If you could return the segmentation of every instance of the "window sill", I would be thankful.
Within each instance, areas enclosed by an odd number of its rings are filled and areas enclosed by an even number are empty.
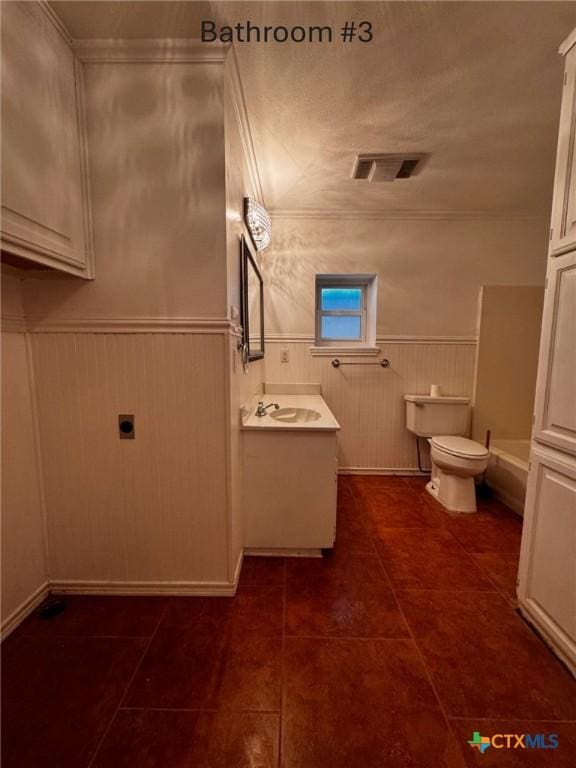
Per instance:
[[[313,356],[330,356],[334,357],[335,355],[356,356],[378,356],[381,350],[377,347],[367,346],[341,346],[313,346],[309,347],[310,354]]]

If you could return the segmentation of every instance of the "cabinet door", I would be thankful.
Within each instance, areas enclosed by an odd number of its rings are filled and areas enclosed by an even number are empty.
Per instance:
[[[68,45],[46,11],[37,3],[11,2],[2,5],[2,249],[36,263],[86,277],[91,277],[91,259],[87,179],[81,103],[81,69]]]
[[[563,94],[560,119],[554,190],[551,229],[550,255],[557,255],[576,247],[576,154],[575,149],[576,127],[576,46],[566,54]]]
[[[521,609],[532,620],[570,666],[576,671],[576,462],[554,451],[536,447],[532,453],[525,511],[520,570],[519,598]]]
[[[576,456],[576,250],[558,257],[549,259],[542,328],[535,407],[534,440],[546,444]]]

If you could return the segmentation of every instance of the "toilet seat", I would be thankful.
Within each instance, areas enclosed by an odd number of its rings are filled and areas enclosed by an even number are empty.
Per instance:
[[[489,450],[477,442],[469,439],[457,436],[437,436],[431,438],[431,446],[442,453],[467,459],[474,460],[485,460],[489,455]]]

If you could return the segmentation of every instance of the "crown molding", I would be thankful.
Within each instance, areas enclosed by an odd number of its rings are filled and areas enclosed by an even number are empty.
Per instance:
[[[252,186],[259,203],[265,207],[261,179],[255,151],[253,138],[248,115],[243,87],[237,57],[233,46],[228,58],[229,66],[229,80],[233,105],[239,128],[241,142],[246,160]]]
[[[43,13],[47,19],[60,35],[69,47],[72,43],[72,38],[64,24],[47,0],[35,0],[34,3]],[[23,7],[27,7],[25,3]]]
[[[386,221],[420,220],[435,221],[544,221],[548,219],[547,214],[540,214],[524,211],[503,211],[476,209],[402,209],[374,210],[343,208],[331,208],[285,209],[273,208],[268,210],[272,219],[325,220],[363,220]]]
[[[73,51],[79,60],[84,63],[212,63],[222,64],[230,48],[229,44],[213,43],[203,43],[198,39],[176,38],[158,39],[98,39],[74,40],[72,44]]]
[[[566,55],[571,48],[576,44],[576,27],[570,34],[562,43],[559,48],[559,53],[562,55]]]

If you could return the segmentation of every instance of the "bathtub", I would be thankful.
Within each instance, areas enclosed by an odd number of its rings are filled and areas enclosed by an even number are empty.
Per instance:
[[[528,472],[530,445],[530,440],[493,439],[490,445],[490,451],[491,455],[486,473],[486,481],[493,490],[496,497],[502,501],[520,515],[523,515]]]

